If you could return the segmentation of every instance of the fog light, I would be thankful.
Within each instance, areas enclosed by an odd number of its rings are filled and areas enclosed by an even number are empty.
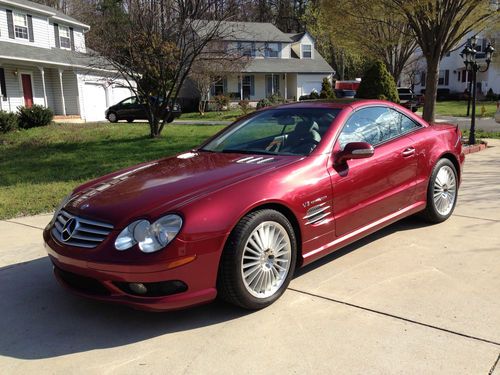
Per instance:
[[[142,283],[131,283],[130,282],[129,287],[134,293],[142,295],[146,294],[148,290],[146,286]]]

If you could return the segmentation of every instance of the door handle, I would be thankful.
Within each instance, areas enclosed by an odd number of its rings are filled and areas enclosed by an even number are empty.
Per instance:
[[[415,148],[413,147],[409,147],[405,149],[402,153],[403,158],[404,157],[407,157],[411,156],[415,154]]]

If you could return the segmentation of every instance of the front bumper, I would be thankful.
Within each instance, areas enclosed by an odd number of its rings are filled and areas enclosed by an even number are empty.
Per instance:
[[[44,233],[45,247],[54,266],[54,273],[58,281],[66,288],[78,295],[97,300],[126,305],[136,309],[152,311],[162,311],[175,310],[206,303],[216,298],[217,292],[215,287],[220,253],[216,251],[197,254],[189,254],[169,260],[163,263],[146,266],[142,265],[118,264],[91,261],[63,255],[59,244],[52,239],[47,229]],[[159,284],[184,285],[185,287],[169,291],[165,295],[141,296],[131,292],[127,286],[131,283],[141,283],[149,286]],[[218,241],[204,241],[205,245],[218,243]]]

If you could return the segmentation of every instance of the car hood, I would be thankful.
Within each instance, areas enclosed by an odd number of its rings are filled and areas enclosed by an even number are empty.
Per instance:
[[[218,190],[301,159],[303,157],[284,156],[230,154],[206,152],[189,152],[179,155],[143,164],[111,174],[77,188],[65,209],[76,215],[110,223],[116,226],[124,225],[135,218],[147,218],[151,219],[168,211],[178,211],[184,205]]]

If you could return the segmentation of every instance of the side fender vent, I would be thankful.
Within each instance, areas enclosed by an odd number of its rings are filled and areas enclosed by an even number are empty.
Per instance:
[[[327,205],[326,202],[325,202],[318,205],[311,207],[303,218],[306,222],[306,225],[316,224],[321,222],[322,221],[328,216],[330,215],[331,211],[331,206]]]
[[[236,160],[236,163],[251,164],[261,164],[270,162],[274,160],[274,158],[272,157],[260,157],[250,156],[252,157],[247,157],[240,159]]]

